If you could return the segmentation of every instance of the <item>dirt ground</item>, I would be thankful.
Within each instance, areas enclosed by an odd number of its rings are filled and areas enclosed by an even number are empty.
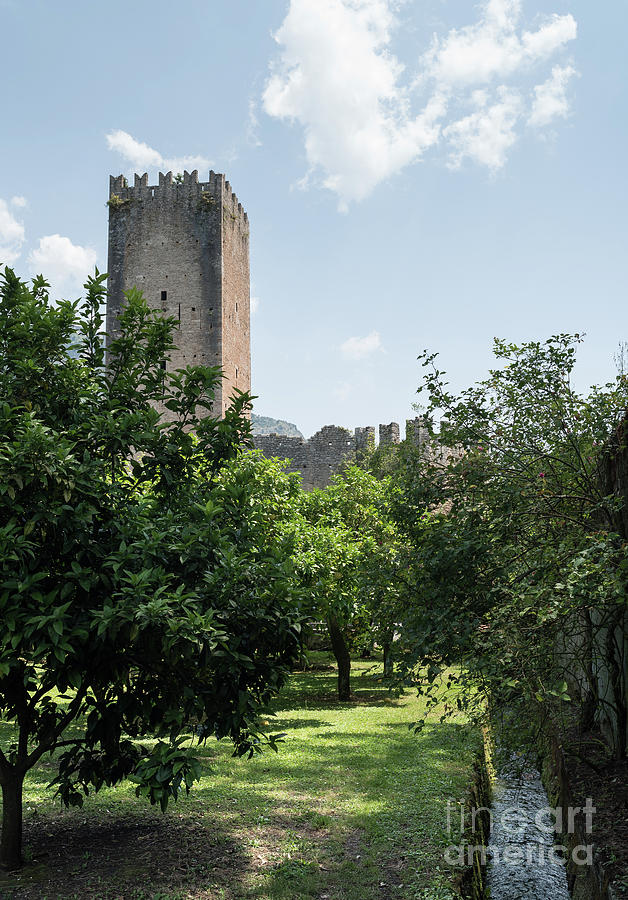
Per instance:
[[[628,759],[616,760],[611,758],[600,734],[589,733],[571,741],[566,756],[569,778],[576,805],[584,805],[588,797],[592,798],[596,811],[593,818],[593,840],[596,850],[596,859],[600,861],[617,896],[628,898]]]

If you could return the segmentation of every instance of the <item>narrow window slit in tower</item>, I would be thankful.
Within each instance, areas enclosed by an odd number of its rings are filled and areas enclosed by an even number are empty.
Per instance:
[[[167,291],[163,290],[161,292],[161,301],[163,302],[167,301]]]
[[[181,320],[181,305],[179,302],[178,307],[178,317],[179,323]]]

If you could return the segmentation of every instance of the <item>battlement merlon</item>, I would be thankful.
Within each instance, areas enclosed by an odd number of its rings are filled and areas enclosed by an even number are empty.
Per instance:
[[[363,427],[356,427],[354,436],[356,451],[363,453],[375,448],[375,428],[372,426],[367,426]]]
[[[430,442],[430,423],[426,416],[418,416],[411,420],[406,420],[406,441],[410,444],[416,447],[421,447],[425,444]]]
[[[176,179],[172,172],[159,173],[158,183],[154,185],[148,184],[148,172],[141,175],[135,174],[132,186],[124,175],[110,176],[109,196],[110,202],[116,197],[122,207],[127,201],[139,200],[145,202],[152,199],[173,201],[194,198],[213,201],[225,208],[233,218],[241,221],[244,227],[248,229],[248,215],[223,174],[210,171],[208,181],[202,183],[198,178],[198,169],[191,172],[183,171],[183,181]]]
[[[380,447],[396,445],[400,443],[400,431],[398,423],[392,422],[386,425],[380,424],[379,427],[379,441]]]

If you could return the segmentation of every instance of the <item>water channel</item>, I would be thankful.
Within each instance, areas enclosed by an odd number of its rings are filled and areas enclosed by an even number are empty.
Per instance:
[[[553,820],[548,811],[549,801],[537,770],[512,764],[502,768],[494,788],[494,801],[492,811],[492,828],[489,846],[489,869],[488,876],[491,900],[569,900],[565,868],[560,847],[551,828]]]

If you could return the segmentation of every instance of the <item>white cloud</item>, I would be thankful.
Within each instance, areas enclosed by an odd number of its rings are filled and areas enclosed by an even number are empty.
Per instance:
[[[255,315],[258,311],[260,302],[258,296],[251,296],[250,301],[250,311],[251,315]]]
[[[0,265],[13,265],[19,257],[25,238],[25,230],[23,225],[15,219],[6,202],[0,198]]]
[[[281,58],[266,86],[263,96],[264,109],[271,116],[300,122],[304,126],[306,153],[311,170],[321,168],[325,172],[323,184],[338,194],[344,203],[362,199],[381,181],[419,157],[438,140],[440,119],[446,110],[443,99],[435,95],[418,116],[410,116],[406,93],[398,83],[404,67],[388,50],[394,18],[389,0],[291,0],[289,12],[275,38],[281,49]]]
[[[459,29],[452,29],[443,40],[435,38],[431,49],[425,58],[427,74],[441,84],[455,87],[485,84],[496,78],[503,79],[534,63],[548,58],[577,36],[577,24],[572,15],[559,16],[554,15],[536,31],[518,33],[521,16],[521,0],[489,0],[484,4],[482,17],[478,23]]]
[[[55,234],[40,238],[38,246],[29,253],[28,261],[30,269],[33,274],[42,274],[50,282],[53,295],[57,297],[62,296],[65,291],[76,291],[80,289],[88,275],[92,274],[97,261],[96,251],[90,248],[74,245],[69,238]]]
[[[246,132],[247,142],[250,146],[257,147],[262,146],[262,141],[259,134],[260,125],[258,115],[258,107],[257,100],[253,99],[249,99],[247,128]]]
[[[567,88],[570,81],[577,73],[572,65],[566,66],[554,66],[551,77],[544,83],[536,86],[534,90],[535,96],[528,124],[534,127],[542,127],[548,125],[557,117],[566,118],[569,112],[569,102],[567,96]]]
[[[445,129],[444,134],[451,146],[450,165],[454,168],[459,167],[464,159],[468,158],[493,170],[497,170],[505,164],[508,151],[517,140],[516,127],[522,113],[522,100],[519,94],[502,87],[498,93],[499,101],[489,106],[488,98],[485,92],[475,92],[474,99],[477,106],[477,111],[453,123]]]
[[[134,166],[140,169],[154,168],[163,165],[163,158],[161,154],[144,143],[136,140],[129,133],[120,130],[106,134],[106,138],[109,149],[119,153]]]
[[[11,205],[15,206],[17,208],[23,208],[27,207],[28,203],[27,199],[23,196],[13,196],[10,201]]]
[[[130,134],[122,130],[116,130],[107,134],[106,138],[109,149],[116,151],[126,159],[132,168],[142,171],[153,169],[178,172],[186,170],[203,169],[209,169],[211,165],[210,160],[200,156],[188,156],[168,158],[163,156],[160,152],[143,142],[137,140]]]
[[[380,335],[376,330],[363,337],[349,337],[340,347],[341,352],[347,359],[356,360],[360,360],[372,354],[381,348],[381,340]]]
[[[577,37],[577,23],[571,14],[546,17],[532,30],[523,29],[521,0],[483,0],[477,22],[435,37],[427,53],[417,47],[411,66],[406,67],[391,49],[404,0],[290,0],[287,14],[275,37],[279,50],[263,93],[263,108],[269,116],[301,125],[309,170],[299,184],[304,187],[317,182],[338,194],[341,209],[367,196],[382,181],[422,158],[430,150],[441,147],[455,166],[467,157],[494,170],[503,165],[530,111],[525,109],[526,79],[539,78],[535,71]],[[477,88],[488,91],[482,108],[477,105]]]
[[[522,43],[524,50],[524,57],[531,60],[548,58],[556,51],[577,38],[578,26],[574,17],[570,14],[561,16],[554,14],[547,23],[536,32],[524,32],[522,39]]]

